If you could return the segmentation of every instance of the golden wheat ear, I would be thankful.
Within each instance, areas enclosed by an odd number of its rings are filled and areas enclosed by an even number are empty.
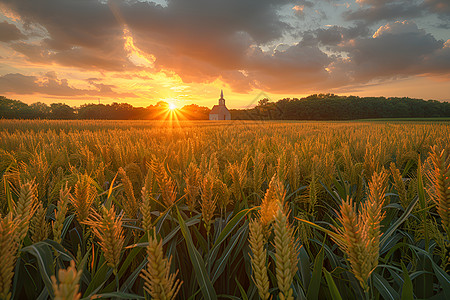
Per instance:
[[[215,179],[212,174],[208,173],[204,178],[201,185],[201,205],[202,217],[205,223],[205,227],[208,235],[210,233],[211,225],[213,221],[214,213],[216,209],[216,205],[217,199],[214,195],[213,191]]]
[[[409,204],[408,199],[406,187],[400,172],[398,168],[396,167],[395,163],[391,163],[390,166],[391,173],[394,180],[394,185],[400,200],[400,202],[403,208],[406,209]]]
[[[83,223],[90,226],[96,238],[99,238],[99,243],[103,252],[108,265],[112,268],[116,275],[120,259],[121,251],[122,251],[125,240],[123,233],[122,222],[122,217],[116,218],[114,205],[109,210],[102,206],[102,215],[98,214],[94,209],[88,219]]]
[[[175,203],[177,195],[177,188],[176,184],[169,175],[166,170],[163,163],[158,162],[154,159],[152,159],[151,166],[151,171],[155,174],[159,189],[160,190],[162,199],[166,208],[170,207]]]
[[[41,202],[37,206],[36,212],[31,220],[30,225],[31,238],[34,243],[47,239],[49,232],[49,225],[46,221],[46,210],[43,206]]]
[[[276,275],[278,286],[280,291],[279,295],[280,299],[286,299],[293,300],[293,291],[291,287],[294,277],[297,271],[297,250],[295,244],[295,240],[293,228],[288,223],[287,215],[284,211],[282,202],[278,200],[278,209],[275,216],[275,220],[273,224],[275,253]]]
[[[60,196],[57,205],[57,209],[55,209],[55,220],[52,225],[53,234],[53,238],[57,243],[61,243],[62,242],[61,235],[66,215],[66,214],[68,210],[68,206],[70,195],[70,188],[69,190],[68,185],[66,182],[66,184],[60,191]]]
[[[258,289],[258,292],[261,299],[266,300],[270,297],[269,289],[269,281],[266,262],[267,258],[267,249],[265,249],[266,239],[264,235],[264,229],[262,224],[260,220],[251,220],[249,224],[249,242],[252,253],[251,262],[252,267],[253,271],[253,279]]]
[[[53,290],[55,296],[54,300],[78,300],[81,298],[81,294],[79,291],[79,281],[81,277],[82,272],[76,270],[75,266],[75,262],[72,260],[69,267],[66,269],[60,269],[58,272],[58,276],[59,284],[55,276],[51,276]]]
[[[362,232],[360,228],[361,223],[354,205],[352,199],[348,198],[344,201],[343,201],[340,207],[339,220],[342,225],[342,227],[336,230],[339,235],[335,237],[331,236],[347,256],[350,263],[351,271],[359,282],[362,288],[366,290],[368,289],[367,281],[371,272],[370,271],[368,265],[368,261],[366,258],[365,247],[366,245],[362,238]]]
[[[269,226],[274,219],[278,208],[278,200],[277,196],[278,194],[277,189],[279,188],[280,184],[275,174],[270,181],[268,190],[266,192],[261,204],[260,216],[260,220],[265,227]]]
[[[38,202],[37,193],[37,185],[32,181],[20,184],[20,190],[18,199],[14,209],[14,219],[17,223],[16,238],[20,246],[22,242],[27,235],[31,219],[37,207]]]
[[[147,268],[142,270],[141,277],[145,280],[144,287],[145,291],[154,299],[166,299],[168,300],[175,299],[178,293],[182,283],[179,279],[175,280],[178,270],[176,273],[170,274],[170,269],[171,261],[164,257],[162,244],[162,240],[158,242],[155,234],[152,238],[150,235],[147,249],[148,261]]]
[[[436,205],[437,212],[441,218],[442,225],[449,237],[450,233],[450,156],[449,151],[445,149],[441,151],[438,151],[436,146],[431,149],[430,156],[433,168],[428,174],[431,187],[429,188],[431,196]]]
[[[94,200],[97,195],[97,192],[94,186],[90,182],[90,177],[87,175],[80,175],[75,186],[74,194],[70,196],[70,200],[72,204],[76,211],[77,218],[80,223],[82,223],[88,218],[92,204]]]
[[[199,194],[200,194],[200,184],[201,171],[194,162],[191,162],[186,172],[184,177],[186,185],[184,191],[186,195],[186,203],[190,211],[193,212],[196,206]]]
[[[379,252],[380,245],[379,244],[381,235],[380,224],[384,217],[382,210],[384,205],[387,186],[387,174],[384,169],[383,171],[373,173],[372,179],[369,183],[369,195],[362,207],[361,212],[361,221],[362,223],[360,227],[362,231],[362,235],[361,237],[366,244],[366,256],[369,261],[367,267],[371,270],[375,269],[378,264]]]
[[[138,207],[133,188],[132,182],[123,168],[119,168],[118,173],[121,178],[127,200],[123,202],[124,209],[127,215],[131,218],[135,218],[137,213]]]
[[[147,188],[144,186],[142,189],[142,199],[141,206],[140,210],[142,215],[142,226],[145,231],[145,232],[149,232],[151,230],[152,226],[152,220],[151,216],[153,197],[147,192]]]

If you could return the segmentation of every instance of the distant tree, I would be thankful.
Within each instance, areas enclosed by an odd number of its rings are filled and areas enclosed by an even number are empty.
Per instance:
[[[269,103],[269,99],[268,98],[264,98],[258,101],[258,106],[264,106],[268,104]]]
[[[81,105],[78,109],[78,118],[81,119],[108,119],[110,115],[109,112],[109,106],[102,104],[83,104],[85,105]]]
[[[40,118],[44,119],[50,117],[51,109],[47,104],[40,102],[35,102],[37,103],[33,103],[29,106],[31,110],[31,111],[35,117],[36,118]]]
[[[54,119],[74,119],[75,117],[75,112],[73,108],[63,103],[53,103],[50,105],[51,113],[51,117]]]
[[[9,99],[3,96],[0,96],[0,118],[5,118],[9,119],[16,118],[32,118],[32,114],[30,112],[29,106],[21,101]]]
[[[209,119],[209,115],[210,109],[208,108],[203,106],[199,106],[195,104],[191,104],[189,105],[183,106],[179,111],[181,115],[180,117],[183,118],[190,120],[205,120]]]

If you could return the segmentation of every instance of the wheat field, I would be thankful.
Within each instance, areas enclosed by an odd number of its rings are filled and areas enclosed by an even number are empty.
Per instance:
[[[450,124],[443,122],[201,122],[0,120],[0,299],[375,299],[450,299]]]

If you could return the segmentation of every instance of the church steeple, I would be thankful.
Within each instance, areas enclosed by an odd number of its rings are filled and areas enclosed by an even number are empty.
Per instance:
[[[221,90],[221,96],[219,100],[219,106],[225,106],[225,99],[223,97],[223,90]]]

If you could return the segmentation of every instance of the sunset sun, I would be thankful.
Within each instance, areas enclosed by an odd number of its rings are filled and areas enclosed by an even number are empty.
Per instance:
[[[172,110],[176,109],[177,108],[175,104],[173,103],[169,103],[169,109]]]

